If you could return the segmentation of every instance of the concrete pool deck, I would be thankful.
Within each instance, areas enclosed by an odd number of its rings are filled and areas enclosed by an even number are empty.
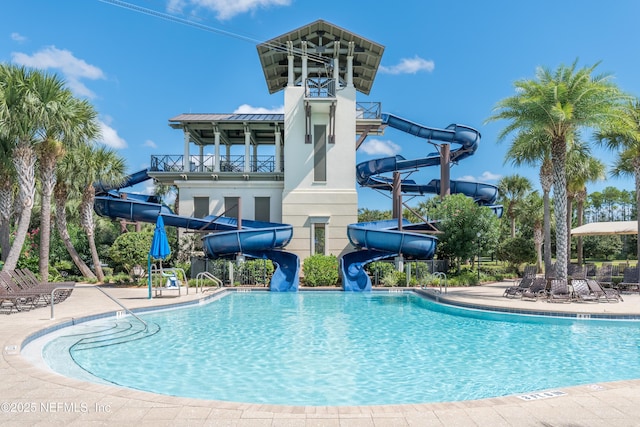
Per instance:
[[[46,328],[91,315],[120,310],[118,306],[98,291],[80,288],[75,290],[67,300],[55,306],[55,319],[51,320],[49,307],[7,315],[0,314],[0,340],[3,352],[0,361],[0,423],[4,426],[48,425],[83,426],[99,425],[178,426],[370,426],[629,426],[636,426],[640,421],[640,379],[554,389],[543,393],[534,393],[479,400],[441,403],[348,407],[300,407],[226,402],[174,397],[84,382],[64,377],[31,363],[20,352],[21,346],[27,337]],[[514,283],[503,282],[481,286],[464,288],[450,288],[442,296],[454,302],[491,308],[598,314],[640,315],[640,295],[624,295],[624,302],[592,304],[577,303],[561,304],[515,300],[502,297],[503,290]],[[106,288],[109,294],[117,298],[129,309],[198,301],[203,295],[191,292],[178,298],[168,293],[162,298],[147,299],[147,288]],[[171,369],[160,364],[149,369]]]

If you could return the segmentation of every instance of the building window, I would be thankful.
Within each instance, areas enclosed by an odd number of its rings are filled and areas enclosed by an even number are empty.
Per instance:
[[[255,208],[254,219],[257,221],[261,221],[270,222],[270,197],[255,197]]]
[[[239,197],[224,197],[224,205],[225,211],[224,216],[239,219]]]
[[[314,181],[319,182],[326,182],[326,125],[314,125]]]
[[[205,217],[209,215],[209,197],[194,197],[194,218],[201,218]]]
[[[313,225],[313,254],[318,254],[325,255],[326,241],[326,228],[324,223],[317,223]]]
[[[317,254],[326,255],[326,250],[328,246],[327,241],[327,235],[328,225],[330,217],[328,216],[310,216],[309,221],[311,230],[311,243],[310,247],[311,255]]]

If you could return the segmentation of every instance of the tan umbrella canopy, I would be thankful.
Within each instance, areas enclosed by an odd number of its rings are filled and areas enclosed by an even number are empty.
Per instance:
[[[637,221],[614,221],[612,222],[595,222],[582,225],[571,230],[571,235],[574,236],[595,235],[638,234]]]

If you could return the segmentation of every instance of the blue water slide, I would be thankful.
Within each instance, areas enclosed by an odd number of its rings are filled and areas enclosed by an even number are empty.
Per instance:
[[[300,263],[297,255],[280,250],[290,242],[293,234],[293,226],[284,224],[249,220],[243,220],[239,229],[237,219],[223,216],[210,216],[198,218],[176,215],[169,207],[163,204],[154,196],[118,191],[126,186],[131,186],[149,179],[146,169],[129,176],[120,187],[99,184],[94,185],[98,194],[95,198],[94,209],[99,216],[135,221],[155,223],[158,216],[162,215],[165,225],[201,231],[210,231],[202,238],[205,254],[210,258],[226,257],[241,253],[251,257],[271,259],[277,266],[271,280],[270,291],[298,291]]]
[[[403,221],[402,230],[398,230],[398,221],[394,220],[368,222],[349,225],[347,231],[350,242],[361,251],[346,254],[341,259],[340,266],[345,290],[362,291],[370,290],[371,282],[363,267],[369,262],[401,254],[410,258],[429,259],[433,257],[438,239],[431,234],[421,234],[412,230],[420,226]],[[456,145],[450,149],[450,161],[456,163],[474,154],[478,147],[481,136],[478,131],[465,125],[453,124],[443,129],[430,128],[390,114],[382,114],[382,124],[431,141]],[[391,191],[393,179],[382,175],[390,172],[414,170],[426,167],[439,166],[441,162],[440,152],[435,151],[422,158],[408,160],[400,155],[366,161],[356,165],[356,179],[361,186]],[[499,216],[502,212],[502,207],[494,204],[498,196],[498,188],[494,185],[468,181],[450,180],[450,192],[463,194],[472,198],[477,203],[491,208]],[[419,184],[412,180],[405,179],[400,182],[400,192],[408,194],[440,194],[441,181],[435,178],[426,184]]]
[[[393,219],[352,224],[348,226],[347,231],[348,238],[352,245],[360,250],[343,255],[340,260],[343,282],[343,290],[348,291],[371,291],[371,281],[364,269],[365,265],[371,262],[401,254],[410,258],[427,259],[432,258],[435,252],[437,240],[436,236],[409,231],[398,231],[398,219]],[[403,220],[403,227],[411,225],[407,220]]]

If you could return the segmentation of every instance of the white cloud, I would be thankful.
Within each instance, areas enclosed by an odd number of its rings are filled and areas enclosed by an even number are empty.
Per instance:
[[[195,8],[208,9],[216,13],[216,18],[220,20],[227,20],[237,15],[248,12],[253,12],[260,8],[268,8],[274,6],[289,6],[293,0],[168,0],[166,9],[170,12],[181,12],[189,6],[193,6]]]
[[[475,177],[471,175],[465,175],[455,179],[458,180],[463,181],[478,182],[485,182],[498,181],[503,175],[493,173],[489,171],[484,171],[479,177]]]
[[[27,41],[27,38],[24,36],[16,32],[12,32],[10,36],[12,40],[17,42],[20,43]]]
[[[262,107],[254,107],[248,104],[242,104],[232,113],[237,114],[284,114],[284,106],[281,106],[270,109]]]
[[[421,58],[416,55],[414,58],[403,58],[399,64],[391,66],[380,66],[378,70],[382,73],[395,75],[400,74],[415,74],[422,71],[431,72],[435,69],[435,63],[431,60],[426,60]]]
[[[156,149],[158,147],[156,143],[154,141],[150,140],[146,140],[143,145],[144,147],[148,147],[154,149]]]
[[[360,146],[360,150],[361,150],[370,155],[380,155],[393,156],[397,154],[401,151],[401,147],[397,144],[389,140],[368,139]]]
[[[122,149],[127,147],[126,141],[118,135],[117,131],[107,123],[111,121],[108,117],[106,121],[99,121],[100,128],[101,132],[101,137],[99,141],[109,147],[116,149]]]
[[[101,69],[75,57],[71,51],[58,49],[54,46],[48,46],[37,52],[32,55],[28,55],[24,53],[16,52],[12,52],[12,61],[19,65],[46,70],[51,69],[60,71],[64,77],[69,87],[75,95],[92,98],[96,95],[81,82],[82,79],[96,80],[106,78]]]

